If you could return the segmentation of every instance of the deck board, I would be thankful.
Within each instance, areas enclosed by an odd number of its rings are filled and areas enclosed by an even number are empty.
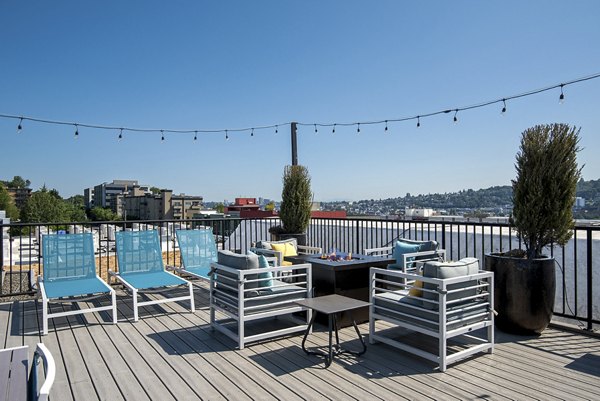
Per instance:
[[[49,336],[41,336],[41,306],[30,300],[0,304],[0,347],[30,345],[30,358],[36,343],[42,340],[54,355],[57,366],[57,375],[51,394],[53,400],[88,399],[132,400],[207,399],[268,399],[291,400],[333,399],[339,400],[386,399],[468,399],[485,398],[497,400],[526,399],[600,399],[600,387],[597,383],[600,376],[600,338],[550,328],[541,337],[517,337],[497,331],[497,344],[493,354],[484,354],[450,365],[446,373],[437,372],[434,364],[383,344],[369,345],[363,356],[343,355],[325,370],[321,358],[306,355],[301,349],[302,335],[294,335],[250,345],[243,350],[237,350],[234,342],[210,329],[206,288],[196,288],[196,314],[189,313],[189,303],[172,303],[141,308],[139,322],[133,323],[130,297],[118,289],[119,324],[112,325],[106,312],[72,316],[51,320]],[[329,338],[321,326],[307,340],[307,347],[325,347]],[[348,328],[340,331],[340,341],[351,348],[359,346],[354,329]],[[366,340],[368,327],[364,324],[359,327]],[[61,310],[63,305],[54,305],[52,310]],[[160,293],[148,297],[163,297]]]

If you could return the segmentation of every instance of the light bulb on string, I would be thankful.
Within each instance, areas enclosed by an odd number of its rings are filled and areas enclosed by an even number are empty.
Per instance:
[[[252,128],[251,131],[251,137],[255,136],[254,135],[254,128]]]
[[[17,134],[21,133],[22,129],[22,125],[23,119],[21,116],[17,129]]]
[[[359,136],[360,132],[360,123],[357,123],[357,133]]]
[[[275,135],[279,134],[278,133],[278,125],[276,125],[275,128],[276,128],[275,131]]]
[[[458,109],[456,109],[455,112],[453,119],[454,123],[457,123],[458,121],[457,117]]]
[[[164,132],[163,130],[159,131],[161,132],[161,142],[164,142],[165,141]]]
[[[420,116],[417,116],[417,125],[416,125],[418,129],[421,125],[420,122]]]
[[[334,123],[333,126],[332,130],[332,134],[335,134],[336,128],[336,123]]]
[[[229,130],[225,130],[225,138],[227,142],[229,140],[228,131]]]
[[[79,125],[75,124],[75,131],[74,138],[77,139],[79,138],[78,126]]]
[[[197,131],[194,131],[194,139],[192,140],[197,141]]]
[[[318,132],[316,124],[314,124],[314,131],[316,135]]]
[[[563,104],[565,100],[565,97],[563,91],[564,84],[562,84],[560,85],[561,91],[559,98],[559,104]]]
[[[122,129],[121,127],[120,132],[118,136],[118,140],[121,141],[123,138],[123,127]]]
[[[506,103],[505,99],[502,99],[503,105],[503,107],[501,111],[501,115],[505,115],[507,109],[506,107]]]
[[[388,120],[385,120],[385,130],[384,128],[385,133],[388,133]]]

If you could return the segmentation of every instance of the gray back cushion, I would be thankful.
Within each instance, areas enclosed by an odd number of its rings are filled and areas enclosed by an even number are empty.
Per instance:
[[[419,251],[432,251],[437,250],[439,246],[438,242],[433,240],[427,241],[420,241],[401,238],[400,237],[397,241],[409,244],[421,245]]]
[[[428,277],[442,279],[452,278],[475,274],[479,273],[479,262],[477,258],[464,258],[457,262],[426,262],[423,267],[423,276]],[[449,301],[469,296],[476,295],[477,289],[468,289],[470,290],[459,291],[455,293],[448,294],[446,298]],[[477,280],[470,280],[470,281],[454,284],[447,286],[447,290],[452,290],[477,285]],[[423,298],[427,299],[438,300],[437,294],[423,291]],[[424,307],[430,309],[437,309],[437,305],[427,302],[423,302]],[[434,284],[424,283],[424,289],[434,290],[438,287]]]
[[[252,253],[248,254],[239,254],[226,250],[220,250],[218,253],[218,263],[222,265],[240,270],[259,269],[259,260],[258,255]],[[221,282],[222,283],[235,288],[237,287],[237,276],[234,276],[226,272],[220,271],[222,272],[217,272],[217,283]],[[256,281],[251,283],[246,283],[245,288],[248,289],[257,288],[258,284]],[[246,279],[250,280],[259,278],[256,275],[247,275]]]

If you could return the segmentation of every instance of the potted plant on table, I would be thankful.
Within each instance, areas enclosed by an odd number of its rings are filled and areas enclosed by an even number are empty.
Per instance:
[[[579,130],[566,124],[536,125],[524,131],[521,138],[520,149],[516,156],[517,178],[512,181],[513,197],[513,212],[510,220],[525,248],[504,253],[493,253],[485,256],[486,269],[494,272],[494,306],[498,314],[495,321],[497,326],[504,331],[521,334],[540,334],[548,325],[552,317],[556,284],[554,258],[544,255],[544,249],[552,244],[565,245],[572,236],[573,220],[572,209],[575,201],[576,187],[582,170],[577,166],[576,156],[579,149]]]
[[[298,245],[306,245],[306,230],[310,222],[312,202],[313,195],[311,190],[310,181],[308,170],[305,166],[297,165],[287,165],[284,170],[283,179],[282,202],[280,207],[279,216],[281,220],[281,225],[275,226],[270,229],[270,233],[278,239],[296,238]]]

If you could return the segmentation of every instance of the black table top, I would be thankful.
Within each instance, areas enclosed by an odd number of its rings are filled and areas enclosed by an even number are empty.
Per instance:
[[[353,254],[353,260],[342,260],[334,261],[326,259],[321,259],[320,255],[311,255],[301,254],[301,255],[285,257],[285,260],[295,263],[310,263],[325,267],[335,268],[348,267],[361,267],[368,266],[372,264],[377,264],[377,265],[393,263],[396,261],[392,256],[370,256],[358,254]]]
[[[329,295],[313,298],[309,298],[294,302],[297,304],[325,314],[332,314],[368,306],[370,305],[370,303],[355,299],[335,294]]]

